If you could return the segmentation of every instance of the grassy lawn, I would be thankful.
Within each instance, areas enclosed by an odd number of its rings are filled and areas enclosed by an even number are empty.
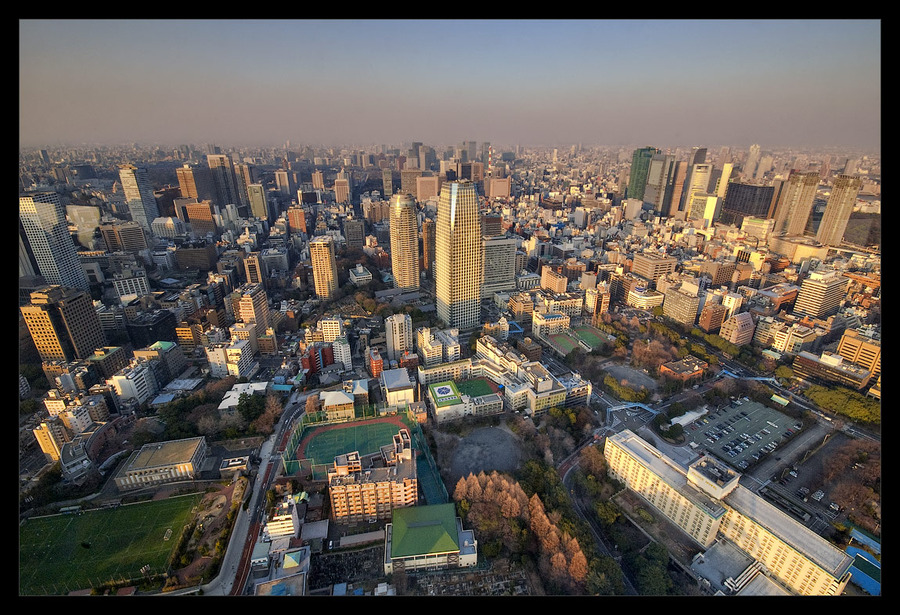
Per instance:
[[[59,595],[100,585],[106,582],[140,578],[142,566],[150,565],[150,575],[164,572],[168,558],[177,544],[183,528],[191,521],[194,507],[201,501],[201,494],[122,506],[113,509],[89,510],[81,514],[65,514],[28,519],[20,526],[19,545],[19,595]]]

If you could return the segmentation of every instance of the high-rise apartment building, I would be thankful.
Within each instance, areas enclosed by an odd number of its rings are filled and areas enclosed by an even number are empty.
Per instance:
[[[414,352],[414,341],[411,317],[407,314],[403,313],[401,314],[394,314],[385,319],[385,334],[387,350],[387,358],[391,361],[397,361],[407,351]]]
[[[159,215],[159,210],[153,188],[146,168],[133,165],[126,164],[119,166],[119,175],[125,198],[132,220],[136,222],[148,233],[151,229],[151,224]]]
[[[776,224],[775,229],[775,234],[802,235],[809,219],[819,182],[819,172],[800,172],[792,170],[788,178],[781,187],[781,192],[775,211]]]
[[[846,295],[850,280],[836,271],[827,272],[812,272],[807,278],[802,281],[792,313],[797,316],[806,316],[823,319],[835,314],[839,311],[842,302]]]
[[[106,345],[105,335],[90,295],[82,290],[56,285],[50,285],[32,292],[30,298],[30,304],[20,307],[25,322],[42,361],[72,361],[78,359],[86,359],[94,354],[95,350]]]
[[[390,168],[384,168],[382,171],[383,193],[384,197],[389,198],[393,195],[393,191],[392,172]]]
[[[53,192],[28,193],[20,197],[19,218],[39,273],[48,284],[56,284],[87,291],[90,283],[78,257],[74,242],[69,232],[64,210],[57,194]]]
[[[446,183],[442,186],[436,221],[435,266],[436,312],[447,326],[463,330],[470,330],[480,326],[480,304],[483,269],[483,257],[478,196],[473,183],[463,180]]]
[[[420,288],[420,274],[418,240],[418,226],[415,201],[411,194],[398,193],[392,196],[390,202],[390,217],[389,222],[391,262],[395,288]]]
[[[336,178],[334,184],[335,202],[341,204],[345,204],[350,202],[351,198],[350,183],[348,179]]]
[[[267,328],[271,327],[272,323],[267,294],[263,285],[256,283],[248,283],[239,288],[236,292],[234,307],[235,319],[242,323],[255,325],[258,338],[264,335]]]
[[[658,148],[648,146],[643,148],[636,149],[633,153],[627,192],[627,197],[637,199],[643,200],[652,156],[662,153]]]
[[[319,319],[318,326],[323,335],[323,341],[327,343],[333,343],[336,339],[345,335],[345,333],[342,320],[337,317]]]
[[[855,204],[861,185],[860,177],[848,175],[840,175],[833,182],[831,193],[828,199],[825,211],[817,231],[816,240],[823,245],[836,246],[840,245]]]
[[[314,237],[309,243],[311,263],[313,274],[315,292],[319,298],[328,299],[332,296],[337,288],[337,273],[333,237],[326,235]]]

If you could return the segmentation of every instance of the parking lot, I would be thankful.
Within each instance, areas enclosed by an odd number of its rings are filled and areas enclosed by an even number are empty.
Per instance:
[[[701,447],[738,470],[743,471],[766,456],[772,454],[785,442],[796,435],[802,427],[799,421],[758,403],[743,398],[734,400],[729,404],[719,408],[710,407],[707,414],[697,419],[686,427],[685,434],[694,449]]]

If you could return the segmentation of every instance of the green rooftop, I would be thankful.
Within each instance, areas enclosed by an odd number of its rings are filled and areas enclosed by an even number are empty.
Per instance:
[[[391,559],[423,555],[446,553],[459,551],[458,532],[455,505],[451,503],[434,505],[405,507],[394,509],[392,514]]]
[[[436,406],[440,408],[455,405],[461,403],[461,394],[454,381],[444,381],[429,385],[430,394]]]

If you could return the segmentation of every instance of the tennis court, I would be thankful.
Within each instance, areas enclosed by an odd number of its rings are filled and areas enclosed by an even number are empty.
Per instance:
[[[148,575],[165,573],[169,556],[177,545],[183,529],[191,522],[194,508],[201,500],[201,493],[162,500],[122,506],[113,509],[89,510],[79,514],[64,514],[28,519],[20,527],[19,571],[20,595],[61,595],[77,590],[99,586],[111,581],[125,581],[143,577],[142,567],[149,566]]]

